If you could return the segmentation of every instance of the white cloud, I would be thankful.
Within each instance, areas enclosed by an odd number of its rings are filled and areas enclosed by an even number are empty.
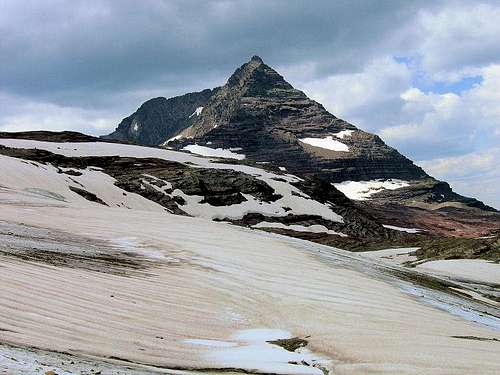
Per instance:
[[[412,79],[417,72],[409,65],[399,63],[392,58],[387,57],[369,62],[359,73],[334,75],[322,80],[305,81],[298,84],[306,93],[323,104],[334,114],[364,129],[378,133],[386,142],[414,160],[420,160],[424,169],[437,178],[449,181],[459,192],[483,199],[496,207],[500,207],[500,194],[496,186],[500,186],[500,172],[496,172],[500,163],[500,154],[496,147],[500,142],[500,64],[489,64],[479,69],[480,81],[471,87],[465,87],[459,91],[442,93],[424,92],[413,85]]]
[[[359,73],[343,74],[330,76],[325,79],[317,79],[311,81],[296,79],[296,85],[305,91],[307,95],[324,105],[329,111],[337,116],[342,117],[366,130],[375,130],[388,123],[396,123],[397,113],[393,110],[401,101],[398,94],[410,87],[411,79],[411,73],[405,64],[396,62],[392,57],[384,57],[371,62]]]
[[[111,131],[119,121],[119,116],[108,112],[95,110],[60,106],[52,103],[32,101],[26,98],[15,97],[0,93],[0,101],[8,108],[8,112],[2,113],[0,117],[0,131],[39,130],[50,130],[54,131],[71,130],[83,132],[96,135]]]
[[[388,142],[403,148],[409,148],[408,143],[423,142],[435,146],[434,155],[439,156],[451,155],[459,153],[468,153],[492,146],[499,141],[498,135],[500,127],[500,65],[491,65],[481,70],[483,81],[469,89],[458,94],[454,93],[437,94],[433,93],[424,93],[416,88],[412,88],[402,93],[400,98],[405,102],[400,109],[401,123],[393,126],[388,126],[380,129],[380,133]],[[415,151],[417,158],[421,158],[426,152],[425,148],[420,148],[422,155]]]
[[[437,11],[422,10],[419,16],[418,27],[415,31],[421,35],[420,43],[414,47],[416,53],[421,57],[422,69],[436,80],[460,80],[463,76],[474,75],[485,66],[493,62],[500,62],[500,45],[497,40],[500,33],[500,7],[496,4],[479,3],[473,2],[456,3]]]
[[[500,186],[500,148],[493,147],[488,149],[454,157],[433,159],[433,160],[420,161],[418,164],[435,177],[447,181],[458,192],[467,196],[478,197],[486,203],[500,209],[500,195],[498,191],[498,186]]]

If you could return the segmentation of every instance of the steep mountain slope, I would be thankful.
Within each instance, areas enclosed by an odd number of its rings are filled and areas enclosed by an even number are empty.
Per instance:
[[[418,179],[428,177],[422,170],[395,150],[385,145],[377,136],[358,130],[352,125],[333,116],[318,103],[310,99],[302,92],[294,88],[275,71],[264,63],[260,58],[255,56],[232,75],[225,86],[211,97],[200,116],[194,124],[180,133],[185,138],[191,138],[189,142],[212,142],[212,147],[239,148],[249,159],[264,162],[270,161],[284,167],[292,173],[303,175],[316,174],[320,171],[323,178],[336,182],[348,180],[368,180],[380,178]]]
[[[114,132],[103,138],[130,142],[147,145],[157,145],[174,136],[184,129],[192,125],[199,113],[201,108],[205,105],[208,100],[217,90],[211,90],[207,89],[200,92],[187,94],[169,99],[162,97],[151,99],[142,104],[138,110],[127,118],[123,119]]]
[[[418,226],[443,235],[476,236],[483,235],[492,229],[489,223],[495,222],[493,229],[500,227],[500,221],[494,209],[473,198],[467,198],[455,193],[446,182],[438,181],[428,175],[411,161],[383,142],[378,136],[363,131],[331,114],[320,104],[310,99],[302,92],[294,88],[278,73],[263,62],[261,58],[254,56],[251,60],[237,69],[224,86],[213,91],[196,116],[184,118],[191,121],[184,129],[169,133],[168,138],[157,139],[156,145],[166,142],[169,148],[182,149],[204,155],[223,155],[247,162],[265,164],[269,169],[286,171],[302,178],[315,178],[342,192],[365,212],[375,216],[384,224],[402,225],[398,217],[405,217],[405,225],[413,226],[418,223],[411,218],[419,217]],[[156,135],[158,128],[172,129],[172,123],[168,119],[150,126]],[[148,124],[140,130],[149,134]],[[465,217],[473,217],[464,224],[461,220]],[[122,138],[136,142],[135,137]]]

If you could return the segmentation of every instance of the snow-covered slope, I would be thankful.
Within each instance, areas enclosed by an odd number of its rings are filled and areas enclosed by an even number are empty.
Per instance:
[[[425,374],[497,374],[500,369],[497,347],[500,334],[499,312],[495,306],[475,301],[441,283],[437,290],[421,275],[393,264],[386,265],[364,256],[300,240],[208,220],[204,214],[194,217],[172,215],[162,206],[136,194],[121,189],[105,171],[91,166],[64,168],[1,155],[0,173],[0,370],[20,369],[18,373],[29,373],[37,360],[56,369],[70,368],[75,373],[107,371],[112,364],[120,364],[122,373],[216,373],[224,371],[288,374]],[[66,156],[120,156],[137,165],[151,157],[185,164],[191,168],[226,169],[243,172],[271,186],[284,197],[267,204],[279,207],[285,204],[297,213],[307,209],[331,220],[343,220],[327,204],[308,199],[292,184],[297,177],[277,174],[244,165],[220,163],[186,153],[107,143],[54,143],[2,140],[3,145],[47,150]],[[140,178],[159,189],[158,193],[170,191],[169,180],[159,184],[151,174]],[[70,185],[94,194],[106,204],[90,201],[70,189]],[[255,201],[253,209],[265,210],[270,207]],[[279,346],[296,342],[298,346],[289,351]],[[328,228],[304,226],[301,230],[320,231]],[[206,203],[190,202],[187,207],[200,207]]]
[[[73,143],[61,143],[11,139],[0,139],[0,145],[17,148],[46,150],[56,154],[72,157],[101,156],[115,156],[135,158],[154,158],[181,163],[196,168],[202,168],[231,170],[244,173],[262,181],[282,197],[272,202],[261,201],[250,195],[246,195],[244,202],[227,206],[215,206],[208,203],[202,203],[203,196],[190,196],[178,189],[164,195],[181,197],[186,203],[179,207],[189,215],[210,218],[240,218],[249,213],[260,213],[267,216],[284,216],[289,214],[304,215],[316,215],[333,222],[342,222],[342,217],[333,211],[329,205],[312,199],[291,184],[300,180],[295,176],[282,174],[278,175],[258,168],[242,165],[212,162],[212,160],[180,152],[156,148],[99,142]],[[102,177],[99,172],[89,168],[83,171],[77,171],[83,175],[79,177],[74,176],[58,177],[59,184],[56,192],[64,196],[63,191],[69,190],[64,185],[76,184],[91,192],[104,201],[109,205],[118,205],[130,207],[128,196],[120,197],[107,197],[112,191],[120,195],[109,176]],[[0,165],[5,170],[4,174],[10,174],[14,182],[16,169],[13,165]],[[17,186],[23,189],[37,188],[28,177],[23,186]],[[55,168],[48,166],[47,173],[51,175],[57,174]],[[146,209],[150,209],[151,202],[143,202]],[[138,198],[132,194],[132,199]]]

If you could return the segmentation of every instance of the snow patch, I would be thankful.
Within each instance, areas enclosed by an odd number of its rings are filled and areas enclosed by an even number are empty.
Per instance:
[[[343,233],[337,232],[329,229],[322,225],[317,224],[308,226],[298,225],[292,224],[294,225],[287,225],[282,223],[276,222],[268,222],[264,221],[252,226],[254,228],[271,228],[284,229],[291,230],[299,232],[322,233],[330,234],[334,235],[338,235],[342,237],[347,237],[347,235]]]
[[[190,145],[186,146],[181,150],[185,150],[195,154],[211,157],[226,158],[241,160],[245,159],[245,154],[238,154],[234,152],[229,149],[217,148],[215,149],[204,146],[196,145]]]
[[[224,346],[213,350],[207,354],[207,358],[228,367],[256,369],[263,372],[270,373],[284,374],[323,375],[323,371],[316,366],[327,366],[328,361],[314,354],[306,348],[300,348],[293,352],[288,351],[281,347],[267,342],[268,341],[291,338],[293,336],[287,331],[276,329],[250,329],[240,331],[231,337],[230,341],[224,342]],[[236,345],[227,345],[233,343]]]
[[[204,107],[200,106],[201,107],[197,107],[193,113],[188,117],[191,118],[196,115],[196,116],[200,116],[202,112]]]
[[[412,262],[418,259],[415,255],[408,255],[420,249],[417,247],[410,247],[408,248],[399,248],[378,250],[374,251],[358,252],[359,255],[372,259],[376,259],[384,262],[400,264],[408,262]]]
[[[450,260],[439,260],[426,262],[417,266],[418,270],[426,271],[437,274],[450,276],[457,279],[473,281],[485,283],[500,284],[500,264],[480,259],[454,259]]]
[[[395,190],[410,185],[407,181],[396,179],[388,179],[386,180],[380,179],[364,181],[346,181],[339,183],[333,183],[332,185],[347,196],[349,198],[355,200],[367,200],[374,194],[386,190]]]
[[[418,233],[422,231],[422,229],[414,228],[409,228],[401,227],[390,225],[385,225],[384,223],[383,227],[394,230],[409,233]]]
[[[328,136],[324,138],[303,138],[298,140],[304,143],[317,147],[330,150],[347,152],[349,150],[348,146],[343,143],[333,139],[333,136]]]
[[[354,132],[354,130],[343,130],[337,133],[335,133],[332,135],[338,138],[343,139],[345,137],[350,137]]]
[[[166,145],[170,142],[181,139],[184,137],[182,136],[184,135],[180,134],[175,136],[171,138],[170,138],[163,143],[162,145]]]

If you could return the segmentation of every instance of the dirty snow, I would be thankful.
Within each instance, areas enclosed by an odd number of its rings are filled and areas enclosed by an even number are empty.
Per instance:
[[[275,222],[268,222],[264,221],[252,226],[254,228],[272,228],[285,229],[300,232],[323,233],[335,235],[338,235],[342,237],[347,237],[346,234],[334,231],[327,228],[323,225],[316,224],[308,226],[298,225],[295,224],[291,225],[287,225],[283,223]]]
[[[332,185],[343,193],[349,198],[355,200],[367,200],[374,194],[386,190],[395,190],[410,185],[407,181],[396,179],[388,179],[386,180],[380,179],[364,181],[346,181],[339,183],[333,183]]]
[[[313,375],[321,375],[324,373],[314,365],[318,362],[323,365],[325,361],[304,348],[300,348],[294,352],[290,352],[283,348],[267,342],[268,341],[291,338],[293,336],[287,331],[276,329],[248,329],[235,333],[226,344],[234,343],[238,345],[228,345],[228,348],[213,350],[207,354],[207,358],[223,364],[228,367],[240,367],[257,369],[263,372],[294,374]],[[298,364],[289,363],[294,362]]]
[[[181,150],[185,150],[195,154],[210,157],[227,158],[241,160],[245,159],[245,154],[239,154],[234,152],[229,149],[217,148],[215,149],[208,147],[195,144],[196,145],[190,145],[186,146]]]
[[[173,137],[172,137],[165,141],[162,145],[167,145],[169,142],[181,139],[184,137],[182,136],[184,135],[181,134],[177,135]]]
[[[418,265],[416,268],[438,274],[446,275],[461,280],[465,280],[476,281],[485,283],[500,284],[500,264],[480,259],[454,259],[450,260],[439,260],[426,262]]]
[[[332,135],[338,138],[343,139],[345,137],[350,137],[354,132],[354,130],[343,130],[337,133],[335,133]]]
[[[341,374],[384,374],[390,370],[394,374],[469,374],[496,375],[500,366],[495,343],[455,339],[452,335],[500,338],[499,331],[470,322],[478,315],[454,316],[443,310],[425,304],[416,297],[402,292],[391,273],[386,277],[381,276],[381,266],[359,255],[309,242],[191,217],[174,216],[163,212],[111,209],[96,204],[78,205],[72,202],[50,206],[33,199],[27,200],[22,191],[6,191],[0,189],[0,223],[22,222],[31,238],[30,227],[59,232],[58,239],[63,244],[67,233],[83,237],[75,244],[85,249],[91,242],[124,239],[123,252],[131,245],[150,243],[168,259],[174,252],[181,264],[172,266],[168,261],[160,260],[142,277],[127,277],[1,256],[0,293],[1,339],[23,346],[41,346],[53,351],[70,351],[96,358],[120,357],[128,361],[121,364],[136,368],[135,363],[157,366],[171,365],[180,368],[234,367],[271,373],[317,373],[314,367],[288,364],[288,358],[315,358],[318,352],[326,360],[336,361],[334,366],[325,366],[331,371]],[[246,331],[263,327],[289,332],[291,336],[308,337],[310,352],[284,353],[281,348],[262,342],[263,335]],[[197,339],[236,342],[238,346],[218,347],[185,343],[186,339]],[[10,235],[13,241],[24,241],[24,236]],[[260,171],[262,179],[273,175]]]
[[[376,259],[385,262],[400,264],[407,262],[417,261],[415,260],[419,259],[415,256],[409,254],[419,249],[419,247],[410,247],[408,248],[399,248],[378,250],[372,251],[358,252],[358,254],[371,259]]]
[[[342,151],[346,152],[349,151],[348,146],[339,141],[333,139],[333,136],[328,136],[324,138],[303,138],[298,140],[302,142],[316,147],[317,147],[335,151]]]
[[[57,172],[57,168],[51,166],[0,155],[0,174],[2,178],[2,189],[20,192],[27,196],[35,197],[41,200],[57,201],[66,204],[72,203],[81,206],[94,206],[99,204],[87,200],[69,189],[70,185],[93,193],[111,207],[116,207],[157,211],[165,211],[163,207],[135,193],[126,192],[114,185],[115,179],[95,168],[89,168],[77,171],[83,173],[80,177]]]

